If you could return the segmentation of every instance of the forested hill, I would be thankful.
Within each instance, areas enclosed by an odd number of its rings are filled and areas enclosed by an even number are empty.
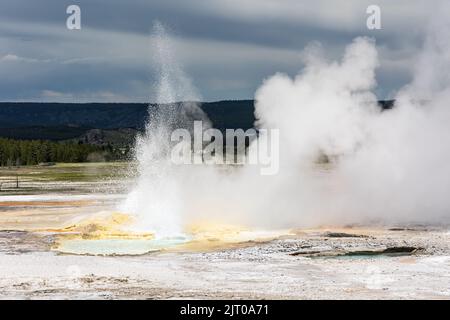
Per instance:
[[[97,103],[77,104],[55,103],[14,103],[4,102],[0,104],[0,128],[37,127],[55,127],[66,126],[105,129],[126,128],[130,128],[143,129],[147,117],[149,107],[154,109],[155,105],[142,104],[138,103]],[[253,113],[254,109],[252,100],[241,100],[237,101],[225,101],[202,103],[201,106],[206,113],[217,128],[249,128],[253,126],[254,118]]]
[[[79,104],[57,103],[18,103],[2,102],[0,106],[0,137],[27,140],[35,139],[48,140],[76,140],[80,142],[101,145],[127,145],[134,140],[134,135],[143,129],[148,116],[148,108],[156,108],[156,105],[151,105],[140,103],[95,103]],[[212,122],[214,127],[222,130],[228,128],[238,128],[247,129],[253,127],[254,121],[254,100],[238,100],[234,101],[205,102],[200,105]],[[380,101],[380,105],[384,108],[392,108],[393,101]]]

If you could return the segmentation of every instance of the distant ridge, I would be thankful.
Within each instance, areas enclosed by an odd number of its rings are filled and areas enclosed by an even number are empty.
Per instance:
[[[0,102],[0,128],[30,127],[53,126],[51,127],[64,126],[81,127],[107,129],[124,128],[133,128],[140,129],[144,128],[148,113],[147,109],[150,105],[143,103],[46,103],[22,102]],[[217,127],[222,128],[228,127],[232,128],[236,127],[249,128],[253,126],[254,119],[253,112],[253,100],[238,100],[234,101],[223,101],[202,103],[202,108]],[[155,107],[155,104],[151,104],[150,108]]]
[[[111,130],[130,128],[137,130],[143,130],[148,116],[148,104],[144,103],[57,103],[23,102],[0,102],[0,137],[19,139],[37,139],[60,140],[72,139],[83,135],[90,130],[94,129]],[[201,107],[211,120],[214,127],[223,130],[227,128],[238,128],[247,129],[254,126],[254,100],[229,100],[222,101],[201,103]],[[393,107],[393,101],[379,101],[380,106],[385,109]],[[151,104],[149,108],[154,108],[156,104]]]

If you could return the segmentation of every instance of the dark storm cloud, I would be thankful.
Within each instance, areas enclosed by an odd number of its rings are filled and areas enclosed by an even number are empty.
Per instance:
[[[381,63],[378,92],[381,97],[386,96],[409,79],[409,60],[418,50],[423,32],[421,26],[428,17],[426,1],[417,1],[413,7],[406,1],[378,1],[382,8],[383,30],[370,31],[365,28],[365,10],[370,1],[347,1],[337,9],[335,1],[258,0],[235,1],[199,0],[181,1],[169,0],[135,1],[111,0],[85,0],[81,1],[49,0],[30,1],[20,0],[1,0],[0,12],[0,100],[102,101],[106,100],[137,101],[152,100],[151,84],[155,76],[150,37],[153,21],[158,19],[176,35],[177,54],[205,100],[250,98],[263,79],[277,71],[286,72],[293,75],[301,68],[300,52],[310,41],[321,41],[330,58],[339,57],[344,46],[356,36],[365,35],[375,37],[380,48]],[[78,4],[82,11],[82,30],[70,31],[65,28],[66,9],[69,4]]]

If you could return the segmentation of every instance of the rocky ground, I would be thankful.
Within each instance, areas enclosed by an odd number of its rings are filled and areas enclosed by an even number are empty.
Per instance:
[[[290,299],[450,299],[450,233],[443,230],[411,230],[391,231],[383,229],[344,230],[352,234],[363,234],[365,237],[353,237],[343,234],[334,236],[323,230],[308,230],[300,233],[263,242],[251,242],[206,252],[185,251],[175,252],[162,251],[138,256],[86,256],[68,255],[50,251],[53,241],[53,235],[11,231],[0,232],[0,297],[5,298],[76,298],[110,299],[114,298],[135,299],[221,298]],[[406,252],[385,252],[386,248],[408,248]],[[345,255],[351,251],[355,255]]]

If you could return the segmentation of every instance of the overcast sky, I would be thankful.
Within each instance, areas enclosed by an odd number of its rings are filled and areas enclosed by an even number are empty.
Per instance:
[[[422,44],[427,22],[433,15],[438,0],[378,0],[316,0],[312,1],[292,0],[82,0],[0,0],[0,101],[52,101],[85,102],[89,101],[144,102],[152,101],[152,85],[156,76],[152,48],[151,28],[156,19],[169,28],[172,34],[177,57],[205,101],[229,99],[251,99],[263,79],[279,71],[294,75],[302,68],[301,53],[304,47],[313,41],[321,42],[330,59],[338,58],[347,44],[355,37],[362,35],[373,37],[379,50],[381,65],[377,75],[378,83],[377,95],[381,99],[391,97],[393,92],[409,81],[414,58]],[[366,26],[366,9],[369,4],[378,4],[381,9],[382,30],[368,30]],[[74,3],[81,7],[81,30],[67,30],[66,25],[66,7]]]

